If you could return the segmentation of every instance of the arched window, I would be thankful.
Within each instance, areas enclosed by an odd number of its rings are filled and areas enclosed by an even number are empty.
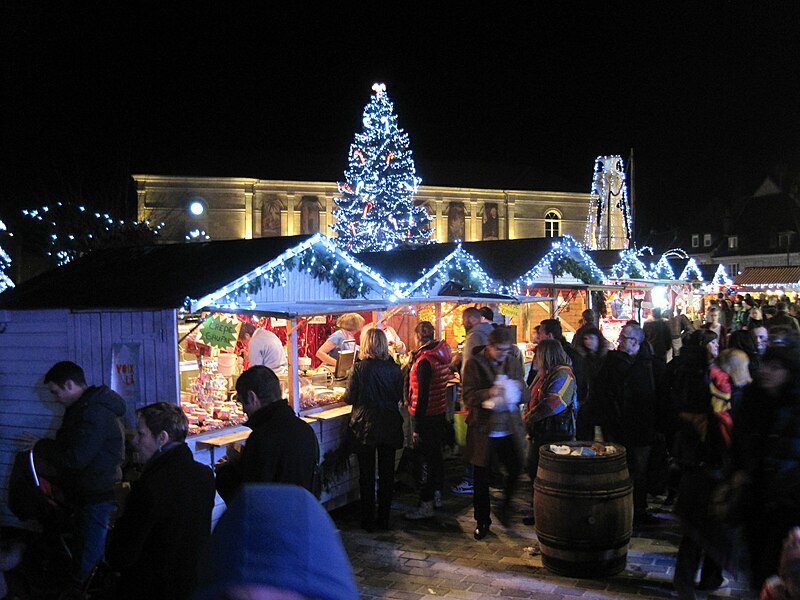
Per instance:
[[[548,210],[545,215],[545,237],[559,237],[561,234],[561,216],[556,210]]]

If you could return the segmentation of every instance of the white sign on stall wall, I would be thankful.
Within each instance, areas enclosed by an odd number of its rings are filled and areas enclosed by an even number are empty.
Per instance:
[[[126,408],[126,416],[125,421],[128,426],[136,426],[136,410],[140,403],[140,356],[141,344],[136,342],[112,344],[112,359],[111,388],[121,396],[125,402]]]

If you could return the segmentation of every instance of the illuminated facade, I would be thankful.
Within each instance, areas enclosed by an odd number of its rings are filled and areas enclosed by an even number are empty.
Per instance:
[[[190,177],[147,175],[133,175],[137,187],[139,220],[166,223],[159,236],[166,241],[184,241],[191,231],[203,231],[213,240],[235,239],[322,233],[331,236],[335,199],[339,193],[335,182],[282,181],[227,177]],[[593,196],[587,193],[420,186],[413,202],[423,205],[433,217],[436,242],[550,237],[570,235],[578,239],[583,237],[586,224],[586,210]]]

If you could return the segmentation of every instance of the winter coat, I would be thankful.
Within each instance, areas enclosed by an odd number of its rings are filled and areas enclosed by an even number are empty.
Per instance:
[[[189,447],[182,442],[154,456],[145,466],[140,478],[133,483],[122,515],[116,522],[111,534],[107,558],[112,565],[122,573],[116,597],[123,599],[179,600],[190,598],[196,582],[196,568],[200,551],[211,534],[211,520],[215,497],[214,477],[211,469],[195,461]]]
[[[124,429],[121,419],[125,413],[125,402],[118,394],[106,386],[89,386],[80,397],[65,410],[62,422],[54,439],[42,439],[35,445],[35,452],[55,466],[59,474],[58,481],[65,493],[67,501],[74,504],[86,504],[114,500],[114,485],[121,480],[121,465],[124,459]]]
[[[488,350],[479,348],[467,362],[462,385],[462,399],[468,411],[466,419],[467,427],[465,458],[469,463],[478,466],[488,466],[489,454],[489,434],[498,427],[510,431],[521,457],[526,445],[524,428],[519,411],[500,413],[484,408],[481,403],[490,399],[490,391],[498,374],[503,373],[507,375],[509,383],[516,382],[522,392],[525,388],[523,366],[519,356],[507,355],[503,363],[496,365],[488,356]],[[503,418],[503,424],[498,424],[498,417]]]
[[[246,423],[252,430],[239,459],[217,468],[217,489],[227,504],[231,500],[241,484],[252,482],[266,482],[287,483],[301,486],[314,493],[314,473],[319,457],[319,451],[317,437],[310,425],[296,416],[285,400],[276,400],[258,410]]]
[[[401,448],[403,444],[402,418],[398,406],[402,399],[403,380],[400,368],[392,359],[382,360],[370,358],[356,363],[350,376],[344,397],[344,401],[353,406],[349,426],[350,431],[360,444],[370,446],[385,445],[395,448]]]
[[[598,405],[604,437],[608,441],[620,443],[627,447],[639,447],[651,445],[656,439],[656,424],[660,422],[664,413],[662,386],[665,368],[664,361],[652,356],[648,344],[642,344],[635,358],[619,350],[609,352],[598,377],[602,385],[597,386]]]
[[[415,352],[409,376],[409,394],[408,411],[410,415],[415,416],[420,395],[418,372],[420,361],[427,360],[432,369],[428,394],[428,400],[425,415],[427,417],[445,413],[447,404],[447,384],[452,374],[450,369],[451,349],[445,340],[430,342]]]

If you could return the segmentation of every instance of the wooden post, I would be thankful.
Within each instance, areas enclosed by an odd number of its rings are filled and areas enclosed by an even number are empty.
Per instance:
[[[287,338],[288,375],[287,379],[289,391],[289,397],[295,413],[299,415],[300,409],[300,395],[298,365],[297,328],[297,318],[295,317],[288,320],[289,328]]]

